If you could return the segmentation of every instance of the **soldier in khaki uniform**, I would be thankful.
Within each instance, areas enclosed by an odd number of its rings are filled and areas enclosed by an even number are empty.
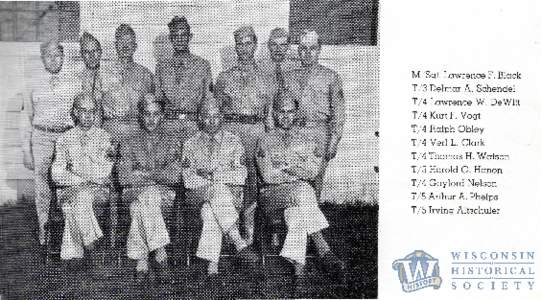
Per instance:
[[[284,74],[299,67],[299,62],[289,59],[288,58],[288,52],[290,48],[290,40],[288,32],[283,28],[278,27],[273,29],[270,33],[267,45],[269,56],[259,62],[259,65],[265,73],[274,78],[277,86],[284,86]]]
[[[73,100],[79,90],[76,79],[63,69],[64,57],[63,45],[53,40],[42,44],[40,48],[42,61],[44,69],[38,73],[34,73],[27,83],[27,88],[24,94],[23,107],[21,117],[22,146],[24,163],[25,167],[34,171],[35,197],[36,208],[39,225],[39,241],[42,246],[45,242],[45,231],[44,227],[48,219],[50,203],[52,195],[51,184],[49,177],[49,171],[53,156],[55,142],[62,133],[73,127],[74,123],[71,114]]]
[[[116,29],[115,36],[115,46],[117,55],[117,59],[111,66],[104,66],[103,73],[106,77],[106,86],[104,86],[108,97],[104,97],[102,102],[103,116],[103,128],[110,133],[117,142],[133,137],[139,128],[137,105],[139,101],[148,93],[154,93],[154,83],[153,74],[145,67],[135,62],[133,56],[137,47],[136,36],[134,31],[128,24],[122,24]]]
[[[124,189],[123,202],[130,203],[131,224],[128,236],[127,249],[128,257],[137,261],[136,272],[136,280],[140,283],[144,282],[148,274],[148,259],[150,252],[154,253],[155,269],[161,282],[167,282],[169,276],[165,246],[170,243],[170,238],[165,221],[174,215],[173,209],[176,190],[181,181],[180,146],[178,140],[164,133],[161,127],[163,115],[162,109],[152,94],[147,94],[139,104],[139,115],[141,126],[132,139],[124,141],[121,145],[121,159],[119,165],[119,174],[120,182]]]
[[[241,193],[247,174],[247,169],[245,165],[245,153],[242,143],[238,137],[222,128],[222,115],[219,106],[214,99],[207,99],[202,104],[199,114],[199,122],[200,130],[185,142],[182,161],[184,182],[187,189],[186,200],[190,205],[201,206],[201,218],[203,222],[203,227],[199,241],[196,255],[209,262],[207,279],[214,283],[219,282],[218,271],[218,265],[222,243],[222,236],[227,235],[233,242],[238,252],[237,257],[244,263],[250,264],[258,262],[258,256],[240,235],[238,221],[239,213],[243,208]]]
[[[108,87],[107,82],[108,76],[101,71],[101,62],[102,50],[100,42],[92,35],[84,31],[79,40],[80,47],[80,51],[84,64],[84,68],[79,72],[78,76],[84,93],[91,95],[92,99],[94,99],[97,110],[95,120],[97,126],[102,126],[103,117],[102,102],[104,98],[111,97],[107,89]]]
[[[319,174],[315,179],[314,183],[316,191],[319,198],[322,188],[323,180],[328,162],[335,157],[338,145],[342,136],[345,119],[345,106],[341,79],[336,72],[318,63],[321,47],[318,35],[315,31],[305,31],[300,37],[298,50],[301,61],[302,67],[285,75],[285,86],[294,93],[296,98],[300,100],[300,113],[305,127],[304,131],[318,139],[320,144],[325,145],[322,152],[324,159]]]
[[[107,270],[101,266],[101,257],[97,251],[101,243],[103,235],[98,219],[103,216],[108,205],[109,197],[109,190],[105,185],[110,182],[110,176],[113,164],[112,160],[113,148],[110,135],[104,130],[98,127],[94,123],[97,110],[94,101],[89,94],[81,94],[74,100],[74,114],[77,120],[77,126],[64,133],[57,139],[55,157],[51,170],[52,180],[64,188],[58,191],[59,202],[62,207],[65,223],[60,255],[63,260],[81,259],[87,253],[95,276],[99,278],[108,274]]]
[[[322,263],[327,270],[334,275],[342,276],[344,272],[344,263],[334,255],[324,238],[321,231],[329,226],[328,222],[319,208],[315,190],[308,182],[318,176],[322,159],[319,141],[313,136],[309,135],[301,128],[294,124],[297,112],[297,103],[291,93],[286,90],[281,90],[274,102],[274,116],[276,128],[266,134],[260,139],[257,157],[258,166],[264,183],[261,189],[261,198],[266,215],[283,213],[287,228],[287,234],[280,254],[292,263],[295,268],[295,273],[298,278],[303,276],[306,254],[307,242],[311,239],[315,244]],[[302,285],[302,280],[297,282]]]
[[[235,45],[238,61],[237,65],[219,74],[215,87],[215,97],[221,104],[224,112],[225,130],[237,133],[240,137],[246,152],[246,163],[248,174],[244,192],[244,206],[251,208],[246,210],[248,214],[244,215],[248,241],[252,241],[255,203],[257,196],[257,179],[255,161],[255,151],[259,137],[263,135],[267,127],[271,127],[271,104],[276,88],[273,78],[265,74],[255,63],[254,55],[257,45],[257,38],[252,27],[244,26],[234,31]]]
[[[175,16],[168,25],[169,29],[169,36],[173,49],[173,57],[158,62],[156,69],[155,83],[156,87],[156,99],[163,104],[165,117],[163,124],[163,128],[166,133],[175,136],[183,141],[193,135],[197,130],[197,126],[196,122],[198,105],[210,92],[212,84],[211,70],[209,62],[198,56],[190,53],[189,43],[193,35],[190,30],[190,26],[184,17]]]

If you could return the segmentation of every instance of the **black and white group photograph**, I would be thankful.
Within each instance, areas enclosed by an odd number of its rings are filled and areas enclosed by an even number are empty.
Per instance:
[[[379,0],[248,0],[180,1],[53,1],[0,1],[0,299],[235,299],[334,298],[373,299],[378,297],[379,125]]]

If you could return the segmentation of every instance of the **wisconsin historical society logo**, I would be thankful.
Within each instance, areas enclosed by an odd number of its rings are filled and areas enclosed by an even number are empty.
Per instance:
[[[422,250],[416,250],[402,259],[395,260],[392,265],[393,269],[398,271],[398,275],[404,292],[411,292],[432,286],[435,290],[440,287],[442,280],[439,276],[439,271],[438,260],[434,258]]]

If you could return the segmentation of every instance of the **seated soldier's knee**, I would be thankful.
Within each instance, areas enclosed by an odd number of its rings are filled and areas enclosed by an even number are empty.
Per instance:
[[[211,223],[215,221],[214,213],[213,212],[211,207],[208,203],[204,203],[201,208],[201,210],[200,212],[202,221],[207,224],[207,223]]]
[[[138,214],[142,211],[140,203],[137,201],[133,201],[130,205],[130,213],[132,217]]]
[[[211,185],[210,190],[217,193],[223,193],[230,192],[230,190],[227,184],[222,183],[218,182],[216,182]]]
[[[304,218],[302,210],[298,207],[291,207],[284,210],[284,217],[286,225],[289,229],[293,229],[300,228],[303,223],[303,218]]]
[[[94,200],[94,196],[90,190],[85,188],[78,190],[77,192],[74,196],[75,198],[73,202],[72,203],[77,206],[83,206],[92,205]]]
[[[157,187],[153,186],[149,186],[144,189],[137,197],[137,202],[138,202],[143,205],[160,205],[161,198],[161,194],[159,189]]]
[[[295,199],[295,202],[298,206],[317,205],[317,201],[315,192],[312,186],[309,184],[305,182],[300,182],[300,183],[296,185],[294,190],[292,194],[294,199]]]
[[[228,185],[221,183],[214,183],[212,186],[207,189],[206,194],[206,201],[208,201],[212,202],[227,199],[231,200],[233,197],[232,191]]]

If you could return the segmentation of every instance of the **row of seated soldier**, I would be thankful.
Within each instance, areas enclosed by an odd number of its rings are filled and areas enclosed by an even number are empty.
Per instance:
[[[344,274],[345,264],[334,255],[320,231],[329,225],[317,204],[327,163],[335,157],[344,122],[344,103],[340,78],[337,73],[319,64],[320,43],[317,32],[307,31],[300,36],[298,51],[301,66],[288,66],[283,58],[290,45],[289,33],[280,28],[272,30],[268,43],[273,67],[259,67],[254,60],[257,38],[251,26],[242,26],[234,32],[237,65],[219,74],[216,83],[212,82],[210,64],[204,59],[189,52],[189,45],[192,35],[186,18],[174,17],[168,25],[174,53],[172,57],[158,62],[155,75],[132,59],[137,47],[135,32],[129,25],[121,24],[114,35],[118,59],[109,69],[101,65],[101,44],[95,37],[85,31],[80,40],[81,53],[85,66],[75,79],[63,71],[64,51],[59,41],[50,41],[40,45],[44,73],[33,77],[24,102],[23,164],[34,171],[36,211],[38,216],[40,244],[45,245],[51,199],[56,191],[65,222],[62,238],[61,258],[77,265],[84,260],[95,276],[105,276],[108,270],[99,264],[97,252],[103,242],[103,227],[100,220],[112,198],[109,191],[122,189],[121,202],[128,203],[130,224],[126,242],[127,256],[136,261],[134,278],[138,283],[147,281],[150,263],[159,282],[166,283],[171,281],[166,247],[172,240],[165,221],[178,207],[178,199],[185,205],[198,208],[203,225],[197,248],[196,256],[208,262],[203,282],[219,282],[218,265],[224,236],[235,245],[237,262],[245,266],[256,266],[260,258],[254,246],[254,217],[258,202],[265,214],[282,213],[287,226],[287,234],[280,254],[293,265],[298,282],[303,282],[307,240],[313,240],[323,267],[337,276]]]

